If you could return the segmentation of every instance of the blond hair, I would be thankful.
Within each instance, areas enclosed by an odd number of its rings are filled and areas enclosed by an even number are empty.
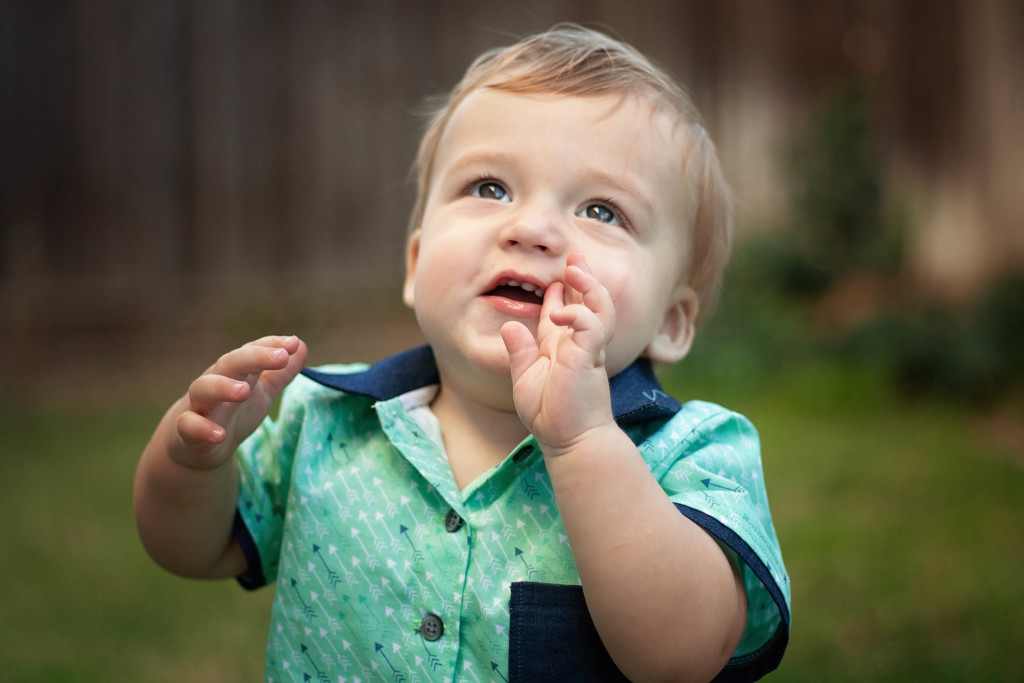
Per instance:
[[[437,149],[448,123],[459,104],[474,90],[485,88],[524,94],[558,94],[570,96],[595,96],[615,94],[650,98],[669,109],[686,129],[687,146],[685,150],[683,188],[692,201],[690,260],[684,267],[687,283],[698,295],[700,302],[698,323],[712,307],[728,256],[731,242],[731,197],[713,144],[700,122],[699,116],[688,95],[668,74],[632,47],[596,31],[572,24],[560,24],[546,32],[530,36],[511,46],[493,49],[482,54],[471,64],[460,81],[434,111],[420,144],[413,168],[417,181],[417,197],[410,219],[410,230],[418,229],[423,217]]]

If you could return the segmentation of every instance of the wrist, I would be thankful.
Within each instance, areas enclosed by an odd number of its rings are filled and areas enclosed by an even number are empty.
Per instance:
[[[555,442],[546,441],[537,436],[538,444],[547,461],[565,458],[585,457],[597,451],[606,449],[624,438],[632,445],[632,443],[613,419],[609,418],[585,429],[572,437]]]

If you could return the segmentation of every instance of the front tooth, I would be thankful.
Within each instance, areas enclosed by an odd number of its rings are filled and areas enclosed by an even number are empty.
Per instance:
[[[521,284],[517,281],[513,280],[508,280],[506,283],[507,286],[515,287],[519,287],[520,285]]]
[[[528,292],[536,292],[537,287],[531,283],[525,282],[519,286],[523,289]]]

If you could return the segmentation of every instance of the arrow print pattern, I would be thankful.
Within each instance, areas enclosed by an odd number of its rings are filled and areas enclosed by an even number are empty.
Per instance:
[[[258,548],[267,580],[278,583],[268,644],[266,674],[268,680],[350,681],[384,679],[399,683],[420,680],[508,681],[509,586],[522,580],[575,585],[580,581],[542,457],[510,459],[462,492],[456,486],[443,453],[423,412],[404,407],[399,399],[377,403],[305,385],[286,392],[279,422],[260,429],[240,450],[240,513]],[[719,452],[715,468],[705,468],[690,490],[713,513],[727,506],[726,497],[760,496],[759,468],[740,458],[730,463],[735,444],[724,444],[711,436],[690,434],[712,411],[696,413],[652,439],[637,438],[655,476],[671,479],[673,472],[658,472],[658,462],[684,447],[695,453],[706,447]],[[445,628],[438,640],[427,640],[420,629],[423,618],[432,614],[441,618]],[[453,509],[465,523],[449,532],[444,520]],[[781,559],[769,564],[789,591]]]

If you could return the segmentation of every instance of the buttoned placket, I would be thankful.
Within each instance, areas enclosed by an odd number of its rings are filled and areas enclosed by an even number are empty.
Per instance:
[[[519,475],[534,464],[541,455],[533,437],[529,436],[501,463],[464,489],[459,491],[442,447],[426,434],[429,426],[409,415],[409,400],[392,399],[375,404],[381,425],[391,442],[437,493],[443,502],[436,512],[437,522],[430,524],[432,542],[458,556],[460,561],[417,576],[417,581],[428,584],[417,592],[417,604],[412,607],[421,615],[414,628],[424,640],[451,653],[453,663],[461,646],[459,616],[464,611],[474,535],[472,520],[474,514],[485,514],[505,490],[516,485]],[[448,587],[451,604],[441,592]]]
[[[417,527],[417,538],[422,544],[422,564],[414,570],[418,588],[415,594],[414,612],[421,615],[413,628],[425,642],[436,648],[441,660],[455,667],[460,645],[461,625],[459,621],[465,598],[465,579],[469,562],[470,534],[458,490],[441,446],[425,434],[424,425],[411,417],[401,399],[378,402],[375,406],[382,427],[393,445],[422,477],[437,496],[437,508],[431,520],[418,520],[423,523]]]

